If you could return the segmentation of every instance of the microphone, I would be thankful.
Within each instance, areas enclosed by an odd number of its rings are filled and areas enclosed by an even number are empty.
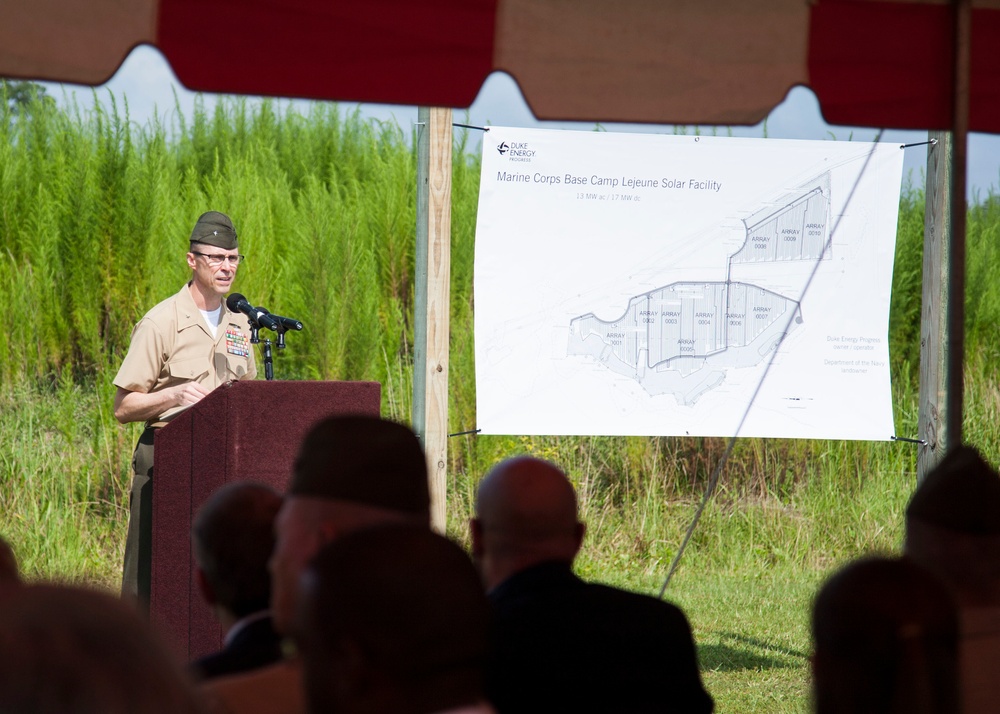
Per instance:
[[[279,322],[264,309],[254,307],[247,300],[244,295],[237,293],[233,293],[228,296],[226,300],[226,305],[229,310],[233,312],[240,312],[247,315],[252,324],[276,331],[278,330]]]
[[[262,307],[257,309],[269,315],[279,323],[284,330],[302,330],[303,326],[302,322],[293,318],[285,317],[271,313],[265,308]]]

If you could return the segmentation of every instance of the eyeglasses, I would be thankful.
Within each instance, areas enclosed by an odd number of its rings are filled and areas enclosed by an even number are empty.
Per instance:
[[[242,255],[207,254],[192,250],[190,253],[206,258],[207,262],[210,267],[219,267],[225,262],[235,266],[239,265],[245,260],[246,256]]]

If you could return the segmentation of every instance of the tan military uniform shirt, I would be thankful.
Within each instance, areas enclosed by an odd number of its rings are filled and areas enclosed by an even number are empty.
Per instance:
[[[149,393],[193,380],[211,390],[229,381],[255,378],[257,373],[247,317],[242,314],[230,312],[224,302],[217,335],[213,337],[186,284],[178,293],[153,307],[133,329],[128,352],[113,382],[117,387],[134,392]],[[173,407],[146,423],[150,426],[161,426],[188,407]]]

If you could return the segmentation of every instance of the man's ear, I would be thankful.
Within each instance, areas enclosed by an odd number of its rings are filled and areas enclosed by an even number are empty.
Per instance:
[[[195,564],[195,574],[197,586],[200,594],[204,601],[210,606],[214,606],[217,599],[213,589],[201,567]]]
[[[192,271],[196,269],[197,266],[196,261],[197,256],[190,252],[189,251],[186,255],[187,264]]]

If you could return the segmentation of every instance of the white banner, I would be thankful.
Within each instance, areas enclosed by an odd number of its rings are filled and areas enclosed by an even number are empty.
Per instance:
[[[487,434],[704,435],[886,440],[894,434],[888,353],[888,315],[903,156],[898,144],[571,132],[491,127],[484,137],[475,262],[475,319],[478,429]]]

